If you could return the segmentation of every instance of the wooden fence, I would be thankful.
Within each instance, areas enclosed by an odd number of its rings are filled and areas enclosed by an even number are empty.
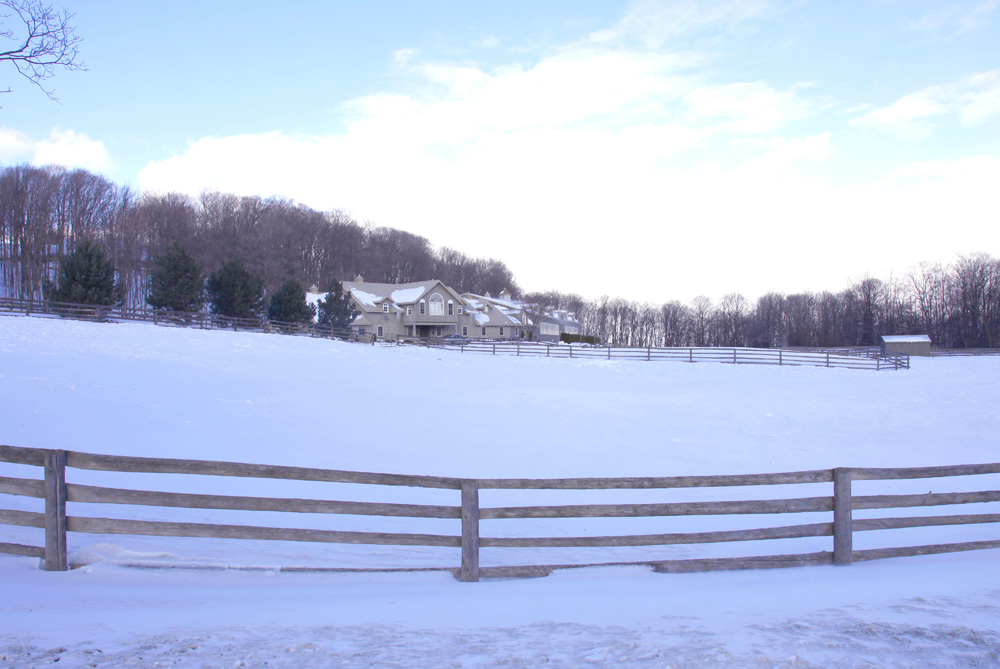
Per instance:
[[[458,351],[499,355],[584,359],[702,362],[738,364],[815,366],[875,370],[888,370],[909,369],[909,356],[896,354],[880,355],[859,355],[830,351],[807,351],[784,349],[701,347],[651,347],[641,348],[589,346],[501,340],[490,342],[471,340],[453,344],[443,340],[426,340],[425,345]]]
[[[37,466],[44,469],[44,479],[0,477],[0,493],[45,499],[45,513],[0,508],[0,524],[45,528],[45,546],[0,543],[0,553],[40,557],[46,570],[67,570],[67,532],[413,546],[451,547],[462,552],[459,567],[444,567],[462,581],[477,581],[482,577],[540,576],[561,568],[630,564],[647,565],[660,572],[678,572],[819,565],[847,565],[856,561],[981,549],[1000,548],[1000,540],[992,540],[864,550],[853,550],[854,532],[1000,522],[1000,514],[981,514],[853,519],[852,511],[1000,502],[1000,491],[852,496],[852,481],[964,477],[1000,473],[1000,463],[920,468],[842,468],[770,474],[625,478],[522,479],[477,479],[373,473],[225,462],[100,455],[69,451],[0,446],[0,462]],[[81,485],[67,481],[67,469],[241,477],[446,489],[457,492],[453,506],[272,498],[160,492]],[[67,503],[80,503],[394,517],[461,519],[461,533],[452,535],[364,532],[101,518],[67,515]],[[480,566],[480,549],[512,547],[637,547],[789,539],[806,537],[832,537],[832,551],[720,558],[516,566]],[[619,536],[481,537],[483,521],[538,518],[624,518],[681,516],[777,515],[819,512],[833,515],[823,522],[736,530]],[[788,485],[833,484],[828,494],[812,497],[696,502],[500,507],[480,507],[480,490],[636,490]]]
[[[1000,349],[996,348],[966,348],[962,349],[931,347],[930,354],[932,357],[947,356],[987,356],[1000,355]]]
[[[164,326],[186,327],[200,329],[217,329],[298,335],[349,340],[354,338],[349,328],[328,326],[315,323],[296,323],[273,321],[262,318],[240,318],[202,312],[181,312],[151,309],[126,309],[119,305],[87,305],[47,301],[33,301],[10,298],[0,298],[0,312],[22,313],[28,316],[37,315],[49,315],[72,319],[99,322],[126,321],[142,321]]]

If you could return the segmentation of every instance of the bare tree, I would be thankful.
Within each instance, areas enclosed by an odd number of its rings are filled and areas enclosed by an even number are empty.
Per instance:
[[[75,27],[70,23],[75,15],[64,9],[60,12],[37,0],[0,0],[0,7],[9,11],[0,15],[0,37],[11,43],[8,49],[0,52],[0,61],[10,62],[20,75],[39,88],[52,100],[56,100],[52,90],[43,85],[46,80],[53,77],[57,68],[72,70],[86,70],[85,65],[79,59],[78,49],[82,39],[75,34]]]

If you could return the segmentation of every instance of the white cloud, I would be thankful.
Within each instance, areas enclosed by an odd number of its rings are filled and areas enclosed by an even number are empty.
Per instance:
[[[923,33],[932,38],[946,41],[961,36],[990,25],[993,14],[1000,5],[1000,0],[979,0],[975,2],[950,3],[939,6],[932,12],[906,27],[908,31]]]
[[[835,154],[836,134],[813,122],[825,106],[798,85],[779,90],[766,81],[705,81],[698,56],[588,42],[570,46],[532,65],[518,62],[494,69],[425,60],[414,50],[396,52],[403,88],[362,97],[346,105],[347,129],[330,136],[298,136],[276,133],[198,139],[183,154],[149,164],[138,176],[143,189],[197,193],[206,188],[244,194],[283,195],[320,209],[342,209],[359,219],[408,230],[469,253],[504,259],[527,289],[561,288],[594,297],[605,293],[650,301],[743,291],[748,297],[769,290],[837,289],[847,277],[889,264],[935,259],[929,236],[895,239],[903,224],[928,231],[949,207],[963,215],[948,226],[953,238],[968,241],[967,231],[983,227],[992,207],[988,188],[972,187],[965,174],[940,166],[931,189],[913,180],[928,178],[929,166],[913,166],[874,187],[842,186],[819,177],[818,166]],[[987,72],[949,85],[927,89],[855,122],[884,128],[950,115],[971,126],[993,117],[997,72]],[[741,21],[768,11],[770,3],[728,3],[723,14],[691,14],[686,31],[707,21]],[[860,243],[875,233],[894,237],[891,245]],[[1000,245],[980,232],[978,249]],[[696,12],[696,5],[680,3],[668,7]]]
[[[886,107],[876,109],[852,121],[852,125],[876,128],[906,137],[919,138],[930,134],[943,117],[955,117],[963,127],[976,127],[1000,115],[1000,70],[992,70],[964,77],[953,83],[931,86],[907,95]]]
[[[697,33],[709,29],[728,28],[768,16],[776,10],[779,3],[775,0],[715,0],[711,2],[702,2],[698,0],[640,0],[632,5],[620,22],[613,28],[596,32],[589,37],[592,41],[600,43],[637,41],[646,48],[658,49],[671,40],[680,37]]]
[[[805,118],[815,113],[815,104],[803,98],[793,91],[777,91],[763,82],[739,82],[729,84],[701,87],[688,94],[684,100],[690,110],[690,116],[694,122],[719,122],[716,129],[727,132],[746,133],[758,133],[774,131],[793,121]]]
[[[91,139],[86,135],[69,129],[65,130],[57,127],[52,129],[48,137],[38,140],[34,139],[22,132],[8,128],[0,128],[0,161],[5,163],[26,162],[36,165],[60,165],[72,168],[82,168],[97,172],[105,172],[113,166],[110,156],[101,141]]]

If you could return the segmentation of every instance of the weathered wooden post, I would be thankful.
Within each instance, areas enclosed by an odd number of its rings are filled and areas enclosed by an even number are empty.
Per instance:
[[[66,460],[66,451],[50,451],[45,454],[44,469],[45,516],[45,548],[43,569],[50,571],[68,571],[67,549],[66,490],[65,472]]]
[[[833,472],[834,480],[834,565],[852,565],[853,557],[852,501],[851,484],[851,468],[835,468]]]
[[[464,480],[461,488],[462,510],[461,514],[462,526],[462,559],[459,580],[463,582],[478,582],[480,573],[479,562],[480,535],[479,530],[480,513],[479,504],[479,488],[478,481],[472,480]]]

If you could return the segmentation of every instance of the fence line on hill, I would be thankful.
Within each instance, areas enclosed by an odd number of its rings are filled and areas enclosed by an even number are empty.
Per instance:
[[[678,572],[768,568],[811,565],[848,565],[857,561],[994,548],[1000,548],[1000,539],[865,550],[853,550],[854,532],[1000,522],[1000,514],[982,513],[937,516],[853,519],[852,511],[1000,502],[1000,490],[951,493],[852,495],[852,481],[919,479],[1000,474],[1000,463],[912,468],[839,468],[780,473],[704,476],[535,479],[481,479],[343,471],[303,467],[109,455],[0,445],[0,461],[43,468],[43,479],[0,477],[0,493],[45,499],[45,513],[0,509],[0,524],[45,529],[44,546],[0,542],[0,553],[42,558],[44,570],[67,571],[67,532],[81,533],[223,538],[405,546],[440,546],[461,550],[459,567],[440,567],[462,581],[477,581],[482,577],[542,576],[555,569],[629,564],[649,566],[659,572]],[[67,481],[67,469],[279,479],[454,490],[459,496],[453,505],[404,504],[176,493],[82,485]],[[66,513],[70,503],[422,518],[461,519],[461,533],[448,535],[388,532],[364,532],[86,517]],[[653,546],[788,539],[807,537],[832,537],[832,550],[812,553],[582,564],[550,564],[519,566],[480,566],[480,549],[512,547],[596,547]],[[624,518],[682,516],[777,515],[817,512],[833,514],[824,522],[721,531],[610,536],[498,537],[480,536],[484,521],[535,518]],[[813,484],[833,484],[829,494],[811,497],[695,502],[562,505],[482,508],[479,501],[480,490],[634,490]],[[338,568],[330,571],[375,571]]]
[[[28,316],[37,315],[50,315],[77,320],[97,322],[130,321],[149,322],[158,325],[194,328],[198,329],[243,331],[299,335],[348,340],[357,340],[348,327],[335,327],[313,323],[297,323],[274,321],[263,318],[242,318],[202,312],[181,312],[159,309],[128,309],[120,305],[88,305],[48,301],[35,301],[0,297],[0,311],[23,313]]]
[[[790,349],[775,349],[707,347],[648,347],[644,348],[587,346],[515,341],[478,342],[474,340],[451,344],[444,340],[429,340],[421,343],[431,347],[469,352],[497,355],[587,359],[696,362],[713,362],[737,364],[789,365],[878,370],[910,369],[909,355],[892,354],[865,355],[831,351],[805,351]]]

